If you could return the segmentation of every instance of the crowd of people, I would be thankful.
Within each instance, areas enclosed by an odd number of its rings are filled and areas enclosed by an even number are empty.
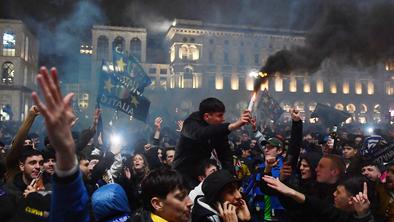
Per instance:
[[[250,110],[243,111],[237,120],[227,123],[224,117],[225,105],[217,98],[207,98],[200,103],[199,110],[191,114],[183,121],[178,121],[177,137],[169,139],[162,131],[163,118],[157,117],[154,122],[151,140],[134,143],[132,156],[122,152],[125,143],[104,139],[102,132],[97,128],[101,112],[96,109],[91,127],[78,134],[71,132],[77,119],[71,105],[73,93],[62,96],[56,70],[42,67],[36,78],[43,98],[41,100],[35,91],[32,95],[35,104],[14,133],[12,127],[2,129],[0,136],[0,221],[104,221],[185,222],[288,221],[394,221],[394,161],[377,161],[369,151],[378,146],[387,151],[394,139],[394,134],[376,135],[366,135],[361,131],[349,132],[340,127],[334,133],[309,131],[304,129],[301,113],[294,109],[290,109],[291,125],[285,128],[259,127]],[[38,114],[44,117],[47,137],[41,145],[39,135],[30,131]]]

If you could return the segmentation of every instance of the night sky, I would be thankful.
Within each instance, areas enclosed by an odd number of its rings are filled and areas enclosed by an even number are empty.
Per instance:
[[[90,28],[96,24],[121,26],[144,27],[148,28],[148,41],[160,47],[162,36],[168,26],[162,24],[169,24],[174,18],[199,19],[206,22],[230,24],[237,24],[276,28],[304,30],[309,30],[327,5],[334,0],[209,0],[2,0],[0,7],[0,18],[20,19],[35,33],[40,42],[40,64],[55,65],[60,66],[64,63],[69,64],[68,58],[72,58],[74,54],[79,52],[79,43],[90,40]],[[356,5],[367,5],[385,0],[357,0]]]

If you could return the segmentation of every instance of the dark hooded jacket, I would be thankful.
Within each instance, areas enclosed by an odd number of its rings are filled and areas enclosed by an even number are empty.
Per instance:
[[[125,192],[121,186],[117,184],[108,184],[99,188],[93,193],[92,198],[92,207],[94,215],[96,221],[111,222],[109,221],[127,222],[131,221],[130,216],[130,211],[127,197]]]
[[[234,172],[232,161],[232,154],[227,137],[230,132],[228,129],[229,123],[225,123],[216,125],[210,125],[202,119],[200,112],[194,112],[185,120],[182,129],[180,138],[177,145],[173,164],[173,168],[182,174],[187,176],[188,180],[196,178],[195,167],[203,160],[211,157],[211,153],[214,148],[223,168],[229,170],[230,172]],[[195,183],[192,185],[198,185],[198,181],[195,179]]]

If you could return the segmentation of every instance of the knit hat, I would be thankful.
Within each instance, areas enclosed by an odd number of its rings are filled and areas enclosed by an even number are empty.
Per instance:
[[[202,190],[204,194],[204,200],[209,204],[210,204],[214,203],[217,199],[218,195],[224,186],[230,183],[237,182],[235,178],[229,171],[225,170],[219,170],[209,175],[203,182],[202,186]]]

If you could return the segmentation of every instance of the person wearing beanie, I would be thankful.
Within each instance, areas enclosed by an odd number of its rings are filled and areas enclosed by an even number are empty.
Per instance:
[[[129,205],[126,193],[122,187],[118,184],[108,184],[103,186],[99,188],[93,193],[91,201],[93,213],[96,221],[105,222],[127,222],[131,221],[130,216],[130,212]]]
[[[219,170],[209,175],[204,181],[202,185],[203,196],[197,197],[192,212],[192,221],[207,222],[217,222],[224,221],[222,222],[235,221],[247,221],[251,219],[251,216],[246,201],[242,199],[242,196],[239,190],[239,186],[238,182],[232,174],[226,170]]]

